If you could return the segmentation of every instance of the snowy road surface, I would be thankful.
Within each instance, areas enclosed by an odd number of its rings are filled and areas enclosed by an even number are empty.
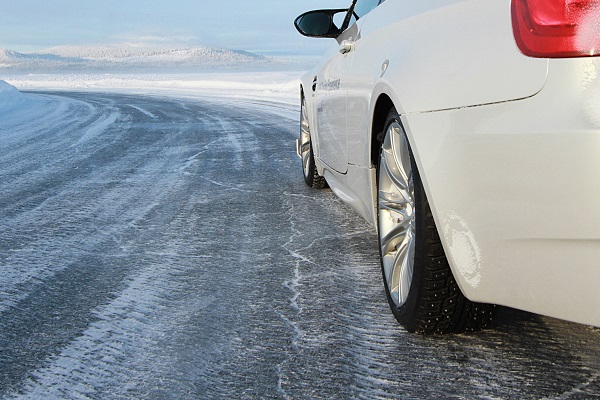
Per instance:
[[[198,99],[75,92],[26,94],[28,101],[0,119],[0,398],[99,399],[277,398],[286,399],[405,398],[566,399],[600,398],[600,330],[501,308],[494,326],[478,334],[443,337],[425,337],[404,333],[388,311],[380,276],[375,235],[371,228],[330,193],[305,187],[292,145],[297,131],[297,108],[248,100],[204,101]]]

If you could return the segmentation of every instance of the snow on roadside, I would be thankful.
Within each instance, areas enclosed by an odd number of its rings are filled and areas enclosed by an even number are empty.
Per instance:
[[[263,100],[290,105],[298,105],[300,78],[302,72],[290,71],[292,72],[268,72],[222,73],[170,74],[51,74],[17,75],[5,78],[9,83],[22,90],[50,90],[93,91],[125,93],[172,95],[190,97],[221,97]]]
[[[25,102],[25,96],[21,93],[13,86],[2,80],[0,80],[0,114],[4,113],[11,110]]]
[[[22,93],[18,88],[4,80],[0,80],[0,135],[2,139],[1,145],[7,145],[13,140],[22,140],[24,135],[30,135],[34,134],[35,130],[28,130],[27,125],[39,118],[60,118],[62,114],[66,111],[73,100],[61,98],[54,98],[44,95],[28,93]]]

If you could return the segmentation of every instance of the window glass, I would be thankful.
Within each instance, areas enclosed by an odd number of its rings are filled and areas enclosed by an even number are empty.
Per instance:
[[[356,15],[357,15],[359,19],[376,7],[380,2],[380,0],[358,0],[355,6],[354,11]]]

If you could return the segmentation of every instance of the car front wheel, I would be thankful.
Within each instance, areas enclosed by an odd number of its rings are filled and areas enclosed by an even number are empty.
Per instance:
[[[302,161],[303,173],[305,183],[312,188],[319,189],[325,188],[327,185],[325,178],[318,173],[315,162],[311,137],[310,123],[307,109],[306,100],[303,95],[301,102],[300,138],[299,139],[299,154]]]
[[[381,145],[377,176],[378,184],[378,231],[383,277],[388,301],[395,317],[408,331],[426,334],[457,333],[480,330],[492,319],[494,306],[471,302],[462,294],[448,264],[428,201],[426,197],[412,151],[398,114],[393,109],[388,115]]]

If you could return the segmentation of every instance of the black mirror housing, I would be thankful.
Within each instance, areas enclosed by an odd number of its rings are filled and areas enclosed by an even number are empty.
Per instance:
[[[341,12],[347,13],[348,9],[337,9],[335,10],[317,10],[306,12],[295,19],[294,24],[299,33],[305,36],[310,37],[336,38],[341,34],[342,30],[335,25],[334,20],[334,16]]]

